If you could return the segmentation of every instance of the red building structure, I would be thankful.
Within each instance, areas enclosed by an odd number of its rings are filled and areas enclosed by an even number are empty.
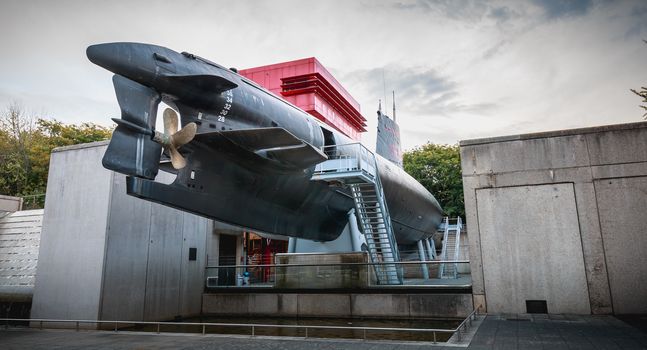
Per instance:
[[[360,141],[361,133],[366,131],[366,120],[360,112],[360,105],[350,94],[315,57],[240,70],[238,73],[255,82],[271,92],[305,111],[354,140]],[[270,269],[252,266],[262,264],[273,264],[275,253],[285,253],[287,249],[287,242],[265,239],[253,233],[245,234],[244,243],[247,259],[248,271],[255,283],[269,282]]]
[[[316,58],[312,57],[303,59],[241,70],[240,74],[262,86],[276,95],[295,105],[351,138],[360,141],[361,133],[366,131],[366,120],[361,113],[359,104],[348,92]]]

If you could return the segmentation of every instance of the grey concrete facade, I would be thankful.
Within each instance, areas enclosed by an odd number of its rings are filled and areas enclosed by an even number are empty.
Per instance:
[[[207,234],[211,235],[212,225],[209,220],[126,195],[125,176],[104,169],[100,163],[108,142],[99,142],[56,149],[51,157],[38,268],[31,317],[56,319],[161,320],[199,314],[201,309],[201,294],[203,289]],[[197,248],[196,260],[189,260],[189,248]]]
[[[329,266],[310,266],[276,267],[275,273],[276,277],[275,288],[309,289],[329,289],[336,288],[343,289],[366,288],[372,283],[376,283],[374,271],[367,265],[353,265],[341,266],[347,263],[354,264],[369,263],[368,253],[363,252],[352,252],[348,253],[304,253],[276,254],[276,264],[290,265],[307,264],[320,264]]]
[[[375,294],[371,293],[226,293],[213,294],[203,294],[203,314],[210,315],[309,317],[342,317],[346,318],[359,317],[394,318],[429,318],[433,317],[454,318],[465,318],[472,310],[472,297],[468,294],[418,294],[396,293]]]
[[[22,209],[23,201],[22,197],[16,197],[10,196],[0,195],[0,217],[4,211],[4,213],[9,212],[13,212],[18,211]]]
[[[34,210],[16,211],[0,217],[0,302],[31,302],[34,287],[38,258],[38,253],[42,226],[43,212],[42,208]]]
[[[475,307],[483,306],[491,313],[525,313],[525,300],[546,300],[549,313],[609,314],[646,313],[647,284],[647,216],[643,214],[647,206],[647,122],[484,139],[460,141],[467,224],[470,229],[470,255]]]
[[[51,156],[40,250],[38,267],[32,305],[32,318],[99,319],[106,234],[110,201],[112,173],[104,170],[100,162],[95,161],[102,158],[104,147],[89,147],[70,152],[53,152]],[[95,162],[87,162],[92,158]]]

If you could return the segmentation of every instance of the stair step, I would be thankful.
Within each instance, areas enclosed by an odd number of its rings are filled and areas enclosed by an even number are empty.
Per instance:
[[[378,178],[375,183],[355,183],[350,185],[350,187],[358,219],[359,226],[365,237],[371,261],[375,263],[383,263],[388,265],[375,266],[374,271],[378,277],[378,284],[391,284],[395,281],[399,280],[396,266],[393,265],[389,266],[388,263],[397,260],[398,253],[397,249],[393,245],[394,242],[390,219],[388,216],[388,209],[383,200],[383,192]]]

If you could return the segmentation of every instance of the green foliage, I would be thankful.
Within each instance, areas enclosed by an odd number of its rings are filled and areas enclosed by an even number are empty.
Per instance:
[[[68,125],[59,121],[40,118],[34,118],[25,114],[20,106],[14,103],[9,106],[4,112],[0,113],[0,194],[21,197],[25,197],[26,208],[35,207],[42,207],[46,188],[50,155],[52,150],[57,147],[109,139],[113,130],[103,127],[90,123],[84,123],[80,125]]]
[[[441,145],[429,143],[409,151],[405,152],[403,156],[404,170],[418,181],[434,195],[441,205],[447,215],[453,217],[458,216],[465,217],[462,178],[460,162],[460,154],[458,145]]]
[[[640,90],[630,89],[631,93],[632,92],[641,98],[642,98],[642,103],[643,103],[647,104],[647,87],[641,87],[641,89]],[[639,107],[646,111],[647,111],[647,105],[639,105]],[[647,120],[647,112],[642,115],[643,119]],[[644,43],[647,44],[647,40],[643,40]]]
[[[632,92],[642,98],[642,102],[645,103],[647,103],[647,87],[641,87],[641,90],[639,91],[634,89],[630,89]],[[646,111],[647,111],[647,105],[640,105],[638,106]],[[643,114],[643,119],[646,119],[647,121],[647,112]]]

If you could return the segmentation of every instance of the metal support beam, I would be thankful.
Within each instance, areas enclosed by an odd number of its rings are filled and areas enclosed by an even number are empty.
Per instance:
[[[348,213],[348,217],[351,239],[352,247],[353,251],[358,252],[362,251],[362,246],[363,242],[362,240],[363,234],[359,230],[357,219],[355,213],[355,209],[351,209]]]
[[[417,241],[418,249],[418,250],[420,261],[424,262],[427,261],[425,252],[422,240]],[[425,264],[421,264],[422,271],[424,280],[428,280],[429,279],[429,275],[428,266]]]
[[[435,245],[433,241],[433,238],[430,237],[425,240],[428,256],[428,260],[434,260],[436,257]]]

